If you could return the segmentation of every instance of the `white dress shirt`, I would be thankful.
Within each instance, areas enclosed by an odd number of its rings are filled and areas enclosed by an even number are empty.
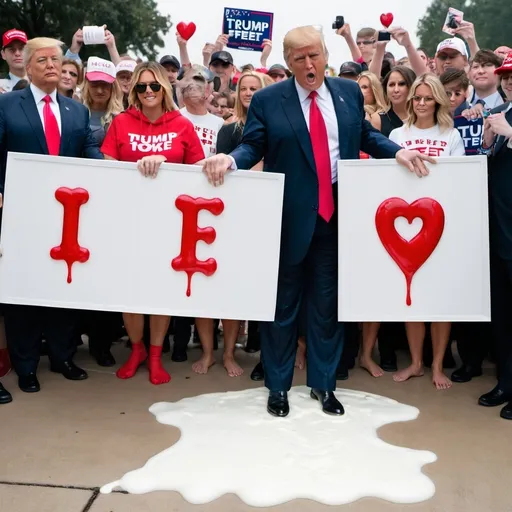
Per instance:
[[[43,109],[45,105],[44,97],[48,95],[48,93],[44,92],[33,84],[30,84],[30,88],[34,98],[41,122],[44,131],[44,120]],[[61,132],[61,118],[59,105],[57,101],[57,91],[55,90],[49,94],[52,100],[50,103],[50,106],[57,120],[60,134]]]
[[[331,95],[324,81],[321,86],[317,91],[318,95],[316,101],[324,119],[326,125],[331,163],[332,183],[337,182],[337,164],[340,157],[338,127],[338,123],[333,100]],[[299,99],[306,123],[309,131],[309,117],[311,102],[309,95],[311,93],[299,85],[294,78]],[[234,171],[238,169],[233,157],[228,155],[232,162],[230,170]]]
[[[486,108],[491,109],[491,110],[495,108],[504,104],[503,99],[498,91],[486,97],[480,98],[478,94],[474,91],[473,97],[471,103],[473,107],[477,101],[482,100],[484,103]]]
[[[339,141],[338,122],[332,97],[324,81],[317,91],[318,95],[316,101],[324,119],[327,131],[333,183],[337,182],[337,173],[338,161],[340,158]],[[309,98],[310,92],[305,89],[295,80],[295,84],[306,123],[309,131],[310,108],[312,100]]]

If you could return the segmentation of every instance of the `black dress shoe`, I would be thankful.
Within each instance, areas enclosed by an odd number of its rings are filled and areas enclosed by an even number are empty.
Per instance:
[[[473,377],[477,377],[482,375],[482,369],[480,368],[477,369],[467,365],[462,365],[461,367],[452,373],[451,378],[452,381],[458,383],[465,383],[471,381]]]
[[[18,383],[20,390],[27,393],[34,393],[40,391],[40,385],[35,373],[31,373],[23,376],[19,376]]]
[[[55,373],[59,373],[63,375],[66,379],[75,381],[88,379],[88,375],[85,370],[82,369],[77,366],[71,361],[67,361],[60,363],[51,363],[50,370]]]
[[[175,343],[171,357],[171,360],[179,363],[184,362],[188,360],[188,357],[186,348],[177,347]]]
[[[12,402],[12,395],[5,389],[1,383],[0,384],[0,404],[6,404]]]
[[[511,420],[512,420],[512,401],[511,401],[501,410],[500,417],[504,419]]]
[[[317,389],[312,389],[310,396],[314,399],[320,401],[322,405],[323,412],[330,415],[334,415],[339,416],[344,414],[344,409],[341,403],[338,401],[333,392],[330,392]]]
[[[270,391],[268,400],[267,411],[272,415],[278,417],[286,417],[289,413],[289,406],[288,399],[286,391],[278,391],[276,392]]]
[[[104,367],[111,367],[116,365],[116,363],[115,359],[110,350],[106,349],[98,353],[93,355],[98,365]]]
[[[481,396],[478,402],[480,406],[481,405],[487,407],[493,407],[502,405],[512,399],[512,397],[497,386],[492,390],[492,391]]]
[[[398,370],[397,363],[396,354],[391,354],[393,355],[389,355],[383,356],[381,354],[380,365],[381,369],[386,372],[395,372]]]
[[[250,376],[251,380],[256,381],[260,381],[264,380],[264,371],[263,366],[261,360],[255,367],[252,372]]]
[[[344,364],[339,364],[336,371],[336,380],[347,380],[349,377],[349,372],[347,366]]]

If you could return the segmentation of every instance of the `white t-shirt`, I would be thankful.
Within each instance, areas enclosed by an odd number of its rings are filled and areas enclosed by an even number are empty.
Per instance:
[[[180,111],[182,115],[192,122],[203,147],[205,154],[207,158],[216,154],[216,148],[218,132],[224,124],[224,120],[221,118],[209,113],[202,115],[190,114],[184,106]]]
[[[428,129],[420,129],[414,126],[408,127],[406,125],[393,130],[388,138],[407,150],[416,150],[431,157],[452,156],[465,156],[465,149],[463,141],[459,131],[454,128],[446,130],[442,132],[438,125]]]

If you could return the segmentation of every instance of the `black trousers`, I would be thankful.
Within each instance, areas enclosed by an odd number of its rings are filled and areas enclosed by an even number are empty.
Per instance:
[[[188,344],[191,336],[192,328],[194,322],[194,318],[182,317],[173,317],[172,321],[173,323],[173,329],[174,333],[173,337],[174,341],[174,348],[177,349],[186,350]]]
[[[489,352],[493,350],[492,344],[493,336],[491,322],[461,322],[452,324],[452,331],[453,333],[451,337],[457,340],[457,349],[463,364],[477,369],[481,367],[485,358]]]
[[[112,343],[118,339],[121,335],[123,322],[122,313],[118,312],[92,311],[80,311],[79,328],[80,334],[84,333],[88,335],[89,339],[89,350],[91,354],[96,355],[102,352],[110,350]]]
[[[506,260],[491,252],[491,297],[492,319],[492,326],[496,350],[498,381],[501,388],[508,394],[512,394],[512,260]]]
[[[13,367],[18,375],[23,376],[36,371],[39,363],[41,346],[41,339],[43,332],[47,341],[50,361],[55,364],[70,360],[74,356],[76,349],[76,337],[77,311],[58,308],[49,308],[36,306],[14,305],[6,305],[4,312],[6,335],[9,350]]]

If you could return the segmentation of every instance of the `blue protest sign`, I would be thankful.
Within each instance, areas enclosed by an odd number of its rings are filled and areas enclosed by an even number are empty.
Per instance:
[[[263,39],[272,39],[273,13],[242,9],[224,8],[223,34],[229,35],[228,48],[255,51],[262,51],[262,47]]]
[[[482,143],[483,129],[483,119],[481,118],[474,120],[468,120],[462,116],[454,117],[454,125],[459,131],[464,142],[466,155],[474,155],[478,154]]]

